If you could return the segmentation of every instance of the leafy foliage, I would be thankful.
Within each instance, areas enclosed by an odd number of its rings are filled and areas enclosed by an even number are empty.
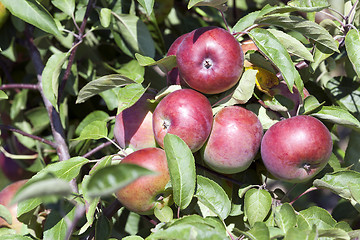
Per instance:
[[[360,214],[360,80],[360,2],[353,0],[266,1],[184,0],[169,1],[159,0],[0,0],[10,13],[0,28],[0,151],[13,159],[21,171],[26,171],[27,182],[11,200],[17,204],[17,219],[24,224],[21,229],[0,228],[0,239],[185,239],[286,239],[358,239],[360,235],[359,224]],[[154,109],[164,96],[185,86],[167,85],[167,73],[177,66],[176,56],[166,56],[167,48],[181,35],[201,27],[210,25],[226,28],[243,45],[247,40],[255,45],[245,53],[245,68],[239,82],[226,92],[206,96],[212,105],[214,114],[226,106],[241,105],[257,115],[265,131],[288,115],[286,102],[271,98],[270,90],[279,80],[284,81],[291,92],[296,88],[302,93],[297,114],[311,115],[321,120],[331,132],[334,146],[329,163],[312,181],[294,185],[272,178],[265,170],[259,153],[249,168],[242,173],[223,175],[206,168],[198,153],[192,153],[184,141],[175,135],[167,134],[164,142],[170,176],[165,195],[159,194],[153,215],[142,217],[121,206],[114,196],[114,192],[142,176],[157,173],[135,165],[118,163],[133,150],[119,148],[113,140],[115,116],[135,104],[145,92],[157,93],[156,98],[148,102]],[[0,220],[15,225],[10,207],[0,202]],[[0,188],[12,183],[3,168],[0,172]],[[276,102],[276,109],[286,109],[281,113],[268,106],[265,96]],[[267,72],[272,77],[258,79]],[[18,143],[27,150],[18,150]]]

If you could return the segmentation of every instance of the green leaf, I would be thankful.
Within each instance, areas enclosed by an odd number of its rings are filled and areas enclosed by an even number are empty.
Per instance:
[[[359,53],[360,49],[360,35],[357,29],[351,29],[346,35],[345,40],[345,44],[347,55],[353,65],[353,67],[359,78],[360,76],[360,57],[358,53]]]
[[[104,91],[111,89],[115,87],[121,87],[127,85],[127,84],[136,83],[135,81],[129,78],[119,74],[113,74],[111,75],[107,75],[94,80],[85,85],[79,92],[76,102],[78,105],[78,103],[82,103],[84,102],[91,97]]]
[[[350,113],[346,110],[340,107],[336,106],[322,106],[319,111],[312,113],[311,115],[318,118],[337,124],[346,126],[354,129],[358,131],[360,131],[360,122]]]
[[[173,218],[173,211],[169,206],[165,206],[161,208],[155,207],[154,212],[155,217],[159,219],[162,222],[170,222]]]
[[[224,107],[229,106],[231,106],[237,104],[244,104],[248,102],[248,101],[252,96],[253,95],[255,86],[257,70],[249,69],[248,68],[242,75],[240,80],[235,89],[235,90],[231,89],[231,94],[227,91],[223,94],[221,94],[227,97],[219,99],[223,99],[215,104],[217,105],[214,109],[213,107],[213,112],[214,114]]]
[[[216,214],[223,220],[227,218],[230,212],[231,208],[231,202],[223,188],[215,182],[205,177],[198,175],[197,178],[197,186],[195,196],[202,203]]]
[[[12,223],[12,217],[11,213],[7,207],[1,204],[0,205],[0,218],[4,219],[7,223],[11,225]]]
[[[89,174],[92,175],[99,170],[107,166],[110,166],[112,163],[113,156],[106,156],[104,157],[93,166],[90,171]]]
[[[80,187],[81,193],[82,193],[87,207],[86,212],[86,216],[87,224],[90,226],[92,226],[96,215],[96,210],[97,210],[100,199],[100,197],[96,197],[94,198],[89,196],[87,190],[86,186],[87,186],[90,179],[90,177],[89,175],[85,175],[83,179],[82,183]],[[106,158],[102,159],[104,160],[108,159],[113,159],[110,157]],[[104,161],[102,161],[101,163],[102,165]]]
[[[76,209],[73,204],[67,203],[62,207],[61,212],[60,212],[55,209],[52,209],[50,213],[47,217],[45,221],[44,230],[44,234],[43,239],[60,240],[66,239],[65,238],[68,228],[68,221],[72,221],[75,215],[75,209]]]
[[[304,112],[301,114],[309,114],[314,111],[321,107],[324,103],[320,104],[316,98],[315,96],[310,95],[304,99],[303,108]]]
[[[56,36],[60,36],[61,34],[57,27],[57,26],[53,18],[47,10],[40,4],[35,0],[0,0],[11,13],[13,15],[48,33],[52,34]]]
[[[77,177],[81,169],[81,167],[89,161],[88,159],[81,157],[74,157],[67,160],[47,165],[45,168],[40,171],[30,179],[24,184],[23,188],[26,188],[30,184],[44,178],[46,176],[50,173],[51,174],[58,178],[66,181],[70,181],[74,178]],[[39,198],[35,198],[31,199],[18,203],[18,217],[32,210],[36,207],[40,205],[43,201]]]
[[[255,113],[258,117],[262,125],[264,130],[268,129],[273,125],[279,121],[280,121],[280,117],[275,113],[269,109],[268,109],[264,107],[259,104],[248,104],[245,108]]]
[[[322,45],[317,43],[316,45],[315,43],[315,47],[313,55],[314,55],[314,60],[311,64],[310,62],[310,69],[313,73],[317,69],[322,62],[331,56],[335,53],[333,50],[326,47]]]
[[[121,239],[124,240],[143,240],[143,238],[139,236],[128,236],[124,238]]]
[[[139,53],[153,58],[155,54],[155,47],[154,42],[149,31],[147,27],[137,16],[128,14],[118,14],[112,13],[118,21],[116,21],[117,27],[116,31],[119,32],[123,39],[131,49],[135,53]]]
[[[65,13],[69,16],[72,17],[75,9],[75,0],[53,0],[51,1],[53,5]]]
[[[302,34],[306,37],[312,39],[318,43],[336,52],[339,52],[338,47],[337,41],[333,39],[333,37],[328,33],[326,29],[325,29],[315,22],[309,21],[300,17],[289,15],[291,16],[279,15],[272,16],[268,16],[257,20],[256,23],[261,24],[268,24],[300,32]]]
[[[86,126],[85,126],[81,132],[79,137],[72,140],[80,141],[82,140],[93,139],[95,140],[103,138],[107,138],[108,132],[107,126],[107,122],[103,121],[99,121],[98,120],[91,122]]]
[[[309,61],[312,62],[314,61],[312,54],[309,51],[300,41],[290,35],[278,30],[274,29],[268,29],[283,45],[287,50],[289,53]]]
[[[328,189],[343,198],[350,200],[352,199],[352,195],[349,188],[349,183],[354,184],[360,184],[360,173],[353,171],[348,170],[344,170],[342,171],[338,171],[333,173],[329,173],[320,179],[316,179],[313,183],[315,187]]]
[[[337,105],[343,106],[351,112],[356,114],[360,112],[360,84],[358,80],[345,77],[337,77],[330,79],[326,84],[326,88],[330,91],[331,95],[336,101]]]
[[[250,31],[249,35],[255,43],[259,50],[265,54],[269,59],[271,61],[275,64],[280,71],[289,88],[290,92],[293,92],[293,86],[295,82],[295,84],[301,94],[303,91],[303,83],[300,76],[293,63],[289,54],[285,48],[274,35],[265,29],[258,28]]]
[[[132,164],[127,164],[119,164],[115,165],[107,166],[95,172],[91,177],[86,187],[88,196],[93,197],[110,195],[120,189],[124,187],[134,181],[139,177],[147,175],[154,174],[154,172],[145,168]]]
[[[319,235],[319,237],[326,238],[334,239],[339,240],[350,240],[350,238],[349,234],[345,231],[341,229],[337,228],[332,228],[334,229],[328,229],[324,230],[320,229],[318,233]]]
[[[118,114],[122,111],[130,107],[136,103],[141,97],[145,92],[148,88],[144,88],[141,84],[130,84],[118,90],[118,100],[119,104],[118,108],[117,113]]]
[[[226,0],[190,0],[188,4],[188,9],[189,9],[195,6],[209,6],[217,8],[219,8],[228,1]]]
[[[297,221],[295,212],[293,208],[290,204],[286,203],[276,209],[275,214],[275,221],[278,227],[285,233],[291,228],[296,226]]]
[[[252,188],[247,191],[245,195],[244,202],[244,208],[246,216],[249,222],[250,226],[254,226],[255,222],[261,222],[265,219],[269,212],[271,208],[272,200],[272,198],[269,192],[263,189],[256,189]]]
[[[135,56],[137,60],[141,66],[149,66],[158,65],[163,72],[165,73],[169,72],[172,68],[176,67],[177,64],[175,55],[170,55],[163,58],[157,61],[156,61],[150,57],[144,56],[140,55],[142,54],[135,53]]]
[[[235,24],[233,28],[233,32],[241,32],[245,30],[247,28],[253,25],[258,17],[261,16],[260,13],[260,11],[255,11],[253,12],[252,12],[239,19],[236,24]]]
[[[100,11],[100,21],[101,25],[105,28],[108,28],[110,25],[112,16],[111,13],[111,9],[106,8],[102,8]]]
[[[104,122],[108,120],[110,116],[109,115],[109,114],[103,111],[97,110],[96,110],[87,115],[80,123],[77,127],[74,134],[79,135],[84,128],[92,122],[97,121],[104,121]]]
[[[56,110],[58,111],[58,107],[57,100],[58,96],[59,78],[62,67],[66,60],[68,56],[68,53],[56,53],[51,56],[47,62],[42,74],[42,86],[45,97],[49,100]]]
[[[317,229],[330,229],[334,227],[336,223],[336,222],[332,217],[329,212],[322,208],[316,206],[312,206],[312,207],[306,209],[299,212],[300,215],[307,221],[310,226],[316,225]]]
[[[103,214],[102,213],[96,222],[95,227],[95,239],[98,240],[108,240],[111,234],[111,225],[109,219]]]
[[[4,91],[0,90],[0,100],[8,99],[8,97],[6,93]]]
[[[265,223],[261,222],[256,222],[252,228],[248,231],[245,234],[250,237],[251,237],[252,240],[270,240],[270,233],[268,228]]]
[[[30,238],[30,237],[17,234],[12,234],[10,235],[1,235],[1,239],[4,240],[32,240],[32,238]]]
[[[11,119],[15,119],[22,110],[26,109],[26,105],[28,97],[28,89],[25,89],[15,95],[14,99],[11,105],[10,111],[10,115]]]
[[[193,197],[195,191],[196,181],[195,160],[193,155],[190,149],[182,139],[177,136],[167,133],[164,138],[164,148],[167,158],[168,165],[171,182],[173,190],[173,197],[174,201],[181,209],[185,209],[190,203]]]
[[[345,164],[344,168],[345,167],[351,167],[351,169],[356,170],[354,171],[360,172],[360,154],[359,150],[360,142],[360,133],[355,131],[352,131],[350,135],[350,136],[347,148],[346,148],[344,160]]]
[[[137,0],[146,11],[147,15],[150,16],[152,12],[154,7],[154,2],[156,1],[152,0]]]
[[[72,193],[71,186],[70,188],[69,182],[61,179],[53,178],[44,178],[46,179],[39,180],[31,183],[19,189],[19,191],[17,192],[12,200],[12,203],[15,203],[23,201],[29,199],[38,197],[41,198],[54,195],[59,196],[66,196]]]

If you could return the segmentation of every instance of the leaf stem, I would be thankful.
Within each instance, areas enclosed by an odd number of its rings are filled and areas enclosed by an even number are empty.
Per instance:
[[[108,141],[106,142],[101,144],[88,152],[81,157],[87,158],[95,153],[108,146],[112,144],[112,142]]]
[[[296,200],[297,200],[304,195],[312,191],[317,190],[319,189],[315,187],[312,187],[308,189],[304,192],[298,196],[288,204],[292,205]]]

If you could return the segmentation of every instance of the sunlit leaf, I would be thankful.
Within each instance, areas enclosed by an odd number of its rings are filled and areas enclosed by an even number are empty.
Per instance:
[[[69,16],[72,17],[75,9],[75,0],[53,0],[51,1],[53,5],[65,13]]]
[[[165,135],[164,142],[164,148],[167,158],[170,176],[172,186],[173,190],[173,197],[175,204],[179,206],[181,209],[185,209],[190,203],[192,199],[195,192],[196,181],[195,162],[194,157],[190,149],[182,139],[177,136],[169,133]]]
[[[53,18],[47,10],[40,4],[35,0],[0,0],[11,13],[13,15],[27,22],[44,31],[57,36],[61,35],[61,34]]]
[[[353,67],[359,78],[360,76],[360,58],[359,54],[360,48],[360,35],[358,30],[356,29],[352,29],[346,34],[345,41],[345,45],[348,57],[353,65]]]
[[[77,141],[89,139],[94,139],[107,138],[108,132],[107,126],[107,122],[105,121],[100,121],[96,120],[96,121],[91,122],[83,128],[81,132],[79,137],[72,140],[77,140]]]
[[[250,224],[250,226],[254,226],[255,222],[262,222],[268,214],[271,208],[272,199],[270,193],[267,191],[263,189],[257,189],[253,188],[251,189],[250,189],[245,193],[244,206],[245,213]]]
[[[136,53],[135,56],[141,66],[149,66],[158,65],[163,72],[166,73],[176,66],[177,65],[176,60],[176,56],[174,55],[170,55],[163,58],[157,61],[149,57],[143,56],[140,54]]]
[[[147,15],[150,16],[153,10],[155,0],[137,0],[146,11]]]
[[[85,85],[79,92],[76,102],[77,104],[80,103],[84,102],[91,97],[104,91],[111,89],[115,87],[121,87],[127,85],[127,84],[136,83],[135,81],[129,78],[119,74],[114,74],[110,75],[107,75],[94,80]]]

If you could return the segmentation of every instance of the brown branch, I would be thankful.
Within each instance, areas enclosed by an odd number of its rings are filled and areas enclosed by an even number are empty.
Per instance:
[[[49,101],[44,94],[42,87],[42,74],[44,67],[39,51],[35,45],[33,41],[32,32],[30,28],[33,28],[29,25],[27,25],[25,32],[26,37],[25,44],[29,52],[34,66],[37,74],[38,84],[40,93],[49,116],[52,133],[54,140],[56,144],[56,150],[60,161],[66,160],[70,158],[70,156],[67,144],[65,140],[65,135],[64,131],[59,114]]]
[[[89,0],[84,17],[81,26],[79,30],[78,36],[75,42],[73,43],[73,47],[71,51],[67,67],[64,74],[63,78],[60,84],[58,95],[58,102],[60,102],[62,98],[65,87],[71,72],[71,68],[73,64],[78,46],[83,41],[85,28],[87,23],[87,21],[91,11],[93,3],[93,0]]]
[[[17,84],[6,84],[0,85],[0,90],[11,89],[26,89],[39,90],[39,85],[37,84],[28,84],[21,83]]]
[[[46,144],[51,146],[55,148],[56,148],[56,144],[53,142],[37,136],[27,133],[14,127],[6,125],[1,125],[0,123],[0,129],[2,129],[17,133],[21,134],[22,135],[33,139]]]

